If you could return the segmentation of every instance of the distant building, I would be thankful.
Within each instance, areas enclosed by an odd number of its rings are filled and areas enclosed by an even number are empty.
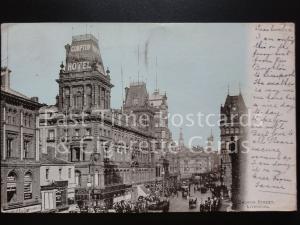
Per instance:
[[[38,119],[38,110],[42,105],[38,101],[38,97],[29,98],[22,94],[10,88],[10,75],[11,71],[7,68],[1,68],[1,212],[37,212],[41,211],[40,184],[40,161]]]
[[[215,159],[217,156],[217,152],[212,151],[210,152],[206,151],[205,152],[203,147],[196,147],[191,149],[186,147],[184,143],[183,133],[181,128],[180,133],[178,151],[176,155],[178,159],[178,166],[180,175],[180,179],[189,179],[193,177],[195,175],[199,175],[208,173],[213,172],[215,165],[216,160]],[[213,142],[213,136],[211,135],[208,139]]]
[[[161,181],[165,172],[170,176],[174,176],[175,174],[168,171],[164,171],[163,163],[165,158],[170,164],[169,153],[169,147],[172,140],[172,135],[168,125],[168,108],[167,97],[166,93],[161,94],[157,88],[149,98],[150,105],[154,107],[155,111],[154,122],[154,128],[155,134],[157,141],[156,149],[157,153],[155,155],[156,168],[155,166],[156,174],[156,180]]]

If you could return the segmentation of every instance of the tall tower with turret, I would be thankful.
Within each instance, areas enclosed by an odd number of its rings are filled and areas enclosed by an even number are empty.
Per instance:
[[[245,127],[242,126],[242,119],[246,118],[241,116],[247,113],[247,109],[243,98],[241,94],[235,95],[231,95],[230,96],[228,92],[225,102],[224,106],[221,105],[220,112],[221,118],[220,122],[221,138],[221,163],[220,161],[221,169],[221,177],[223,185],[225,185],[227,189],[233,198],[236,198],[238,194],[239,178],[239,161],[238,157],[240,149],[240,140],[244,138],[245,131]]]
[[[83,35],[72,36],[72,43],[65,46],[66,54],[65,66],[62,62],[58,81],[59,86],[58,107],[59,112],[66,112],[79,113],[83,111],[90,111],[94,109],[110,109],[111,88],[114,86],[111,83],[109,68],[105,71],[98,44],[98,40],[91,34],[87,34]]]

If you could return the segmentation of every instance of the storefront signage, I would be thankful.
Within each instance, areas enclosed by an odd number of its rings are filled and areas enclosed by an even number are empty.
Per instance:
[[[24,200],[31,199],[32,199],[32,193],[24,193]]]
[[[24,207],[15,209],[8,210],[2,211],[5,213],[29,213],[40,212],[41,210],[41,205],[39,204],[40,205],[36,205]]]
[[[80,45],[75,45],[71,46],[70,52],[71,50],[72,54],[74,51],[74,53],[76,52],[89,51],[91,50],[95,52],[95,53],[99,53],[99,51],[97,47],[93,45],[89,44],[84,44]]]
[[[89,61],[81,61],[83,62],[79,62],[69,63],[67,65],[67,70],[70,71],[80,71],[87,70],[91,69],[91,66]]]

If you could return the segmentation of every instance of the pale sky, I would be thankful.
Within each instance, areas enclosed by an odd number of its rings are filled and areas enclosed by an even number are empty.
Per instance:
[[[123,68],[124,88],[130,81],[137,81],[140,70],[140,80],[146,81],[149,94],[155,90],[155,74],[158,73],[158,87],[161,92],[167,93],[170,116],[180,114],[184,117],[183,130],[186,145],[192,136],[203,136],[202,140],[195,141],[192,143],[202,145],[211,132],[211,128],[207,126],[202,127],[196,124],[191,127],[185,126],[190,123],[185,117],[191,113],[195,115],[192,119],[197,122],[197,112],[219,114],[220,105],[224,104],[227,93],[227,88],[229,84],[231,96],[239,93],[239,82],[242,92],[246,86],[247,64],[247,28],[246,24],[206,23],[162,24],[144,23],[32,23],[30,24],[4,24],[1,28],[1,65],[9,67],[12,71],[11,80],[11,87],[30,97],[38,95],[40,103],[55,104],[55,97],[58,93],[58,85],[55,80],[59,75],[60,65],[63,60],[65,65],[65,44],[71,43],[72,35],[91,33],[99,40],[100,51],[105,67],[109,67],[111,78],[114,85],[112,90],[111,107],[120,109],[122,100],[121,75],[121,64]],[[172,125],[170,117],[170,128],[173,134],[173,139],[177,141],[179,134],[179,127]],[[217,124],[212,129],[215,140],[219,140],[219,129]],[[140,52],[140,62],[138,66],[137,50],[139,45]],[[219,119],[215,116],[211,118],[211,124]],[[176,124],[180,123],[177,115],[176,117]],[[157,56],[158,66],[154,65]]]

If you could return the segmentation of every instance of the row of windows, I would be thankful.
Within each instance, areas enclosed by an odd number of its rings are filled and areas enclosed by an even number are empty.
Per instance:
[[[221,134],[237,134],[242,133],[242,129],[236,128],[222,128],[221,130]]]
[[[50,180],[49,179],[50,168],[46,168],[45,171],[45,176],[46,180]],[[72,176],[72,168],[68,168],[68,178],[70,179]],[[59,180],[62,180],[62,168],[59,168],[58,172],[59,170]]]
[[[87,86],[86,95],[88,97],[84,98],[83,88],[77,91],[75,91],[75,93],[73,96],[74,106],[78,108],[82,108],[84,104],[88,106],[91,106],[92,104],[92,93],[91,86]],[[97,101],[100,106],[103,101],[103,107],[105,108],[109,108],[109,101],[110,93],[108,92],[103,88],[100,89],[100,85],[99,87],[99,92],[100,94],[98,96]],[[66,107],[70,107],[70,98],[71,100],[70,88],[66,87],[64,93],[64,103],[63,103]],[[101,89],[101,93],[100,91]]]
[[[113,138],[117,141],[122,140],[127,143],[131,141],[132,142],[139,142],[146,141],[146,139],[141,139],[137,136],[132,136],[128,134],[124,134],[123,132],[115,132],[117,131],[113,132]]]
[[[16,157],[17,155],[15,154],[17,154],[14,150],[19,148],[16,147],[18,143],[17,142],[17,138],[12,137],[8,137],[6,140],[6,157],[9,158]],[[32,140],[30,139],[24,139],[23,142],[23,158],[30,158],[34,157],[32,153],[34,151],[31,151],[32,147]]]
[[[119,172],[112,171],[108,172],[104,172],[104,185],[109,185],[121,183],[126,180],[129,181],[133,181],[134,179],[134,177],[137,178],[142,179],[146,179],[147,174],[152,171],[141,171],[138,173],[136,173],[133,178],[132,175],[132,173],[124,172]],[[80,171],[76,170],[75,173],[75,182],[77,186],[81,186],[82,184],[82,176]],[[97,171],[95,171],[95,172],[92,179],[93,179],[93,185],[96,186],[100,186],[100,173]],[[92,181],[91,180],[91,177],[88,177],[88,182]]]
[[[99,131],[101,136],[110,137],[111,133],[111,131],[110,130],[102,129],[101,127]],[[55,131],[53,130],[48,130],[48,139],[53,140],[55,139]],[[80,137],[82,135],[81,130],[82,129],[76,128],[75,127],[73,135],[76,137]],[[85,128],[84,131],[84,136],[92,136],[92,128]],[[70,135],[69,132],[71,130],[67,129],[63,129],[62,131],[62,135],[60,136],[68,136]]]
[[[7,183],[6,189],[7,195],[7,203],[11,203],[18,202],[18,199],[17,194],[19,190],[18,191],[17,185],[17,181],[18,177],[15,172],[11,171],[8,175],[6,179]],[[32,193],[32,176],[31,172],[26,172],[24,175],[24,195],[23,199],[26,200],[32,199],[33,198]]]
[[[12,125],[20,125],[20,117],[17,113],[16,111],[10,111],[12,112],[8,112],[6,118],[6,123]],[[23,126],[26,127],[33,127],[35,126],[34,119],[33,115],[25,113],[23,116]]]
[[[129,135],[126,135],[120,132],[115,132],[113,133],[115,140],[123,140],[127,142],[130,140],[133,141],[142,141],[137,137],[135,137],[129,138]],[[104,129],[100,128],[99,131],[99,135],[107,137],[110,137],[111,133],[111,131],[107,129]],[[54,140],[55,138],[55,131],[53,130],[48,130],[48,139]],[[85,136],[91,136],[92,134],[92,128],[85,128],[84,133]],[[81,136],[81,129],[77,128],[75,128],[74,131],[74,136],[78,136],[77,137]],[[62,136],[69,136],[69,129],[62,129],[63,132]]]

